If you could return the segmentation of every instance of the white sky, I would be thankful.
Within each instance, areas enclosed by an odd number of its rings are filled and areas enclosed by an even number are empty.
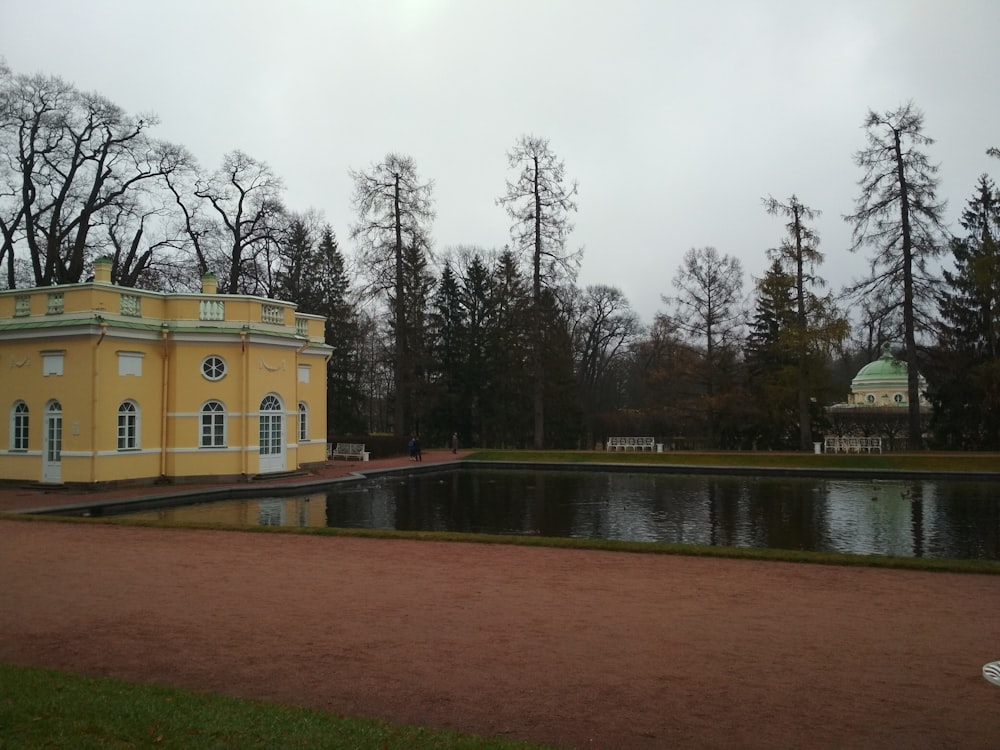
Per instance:
[[[346,254],[352,254],[349,168],[366,168],[392,151],[412,155],[423,178],[435,181],[434,247],[438,254],[457,244],[499,248],[509,240],[509,219],[496,202],[509,176],[505,154],[522,133],[546,137],[580,188],[570,248],[585,247],[578,283],[619,286],[645,323],[660,310],[686,250],[710,245],[743,261],[747,292],[767,266],[765,251],[780,242],[784,222],[763,212],[760,198],[771,195],[783,201],[793,194],[824,214],[816,223],[826,261],[821,271],[835,289],[865,272],[867,255],[848,253],[850,229],[840,217],[853,211],[860,171],[851,158],[865,143],[862,125],[867,109],[890,110],[911,98],[924,113],[931,160],[941,165],[941,197],[948,199],[948,220],[956,219],[983,171],[1000,177],[1000,162],[984,155],[988,146],[1000,146],[1000,99],[997,95],[1000,7],[998,0],[645,0],[285,0],[0,0],[0,53],[14,72],[56,74],[85,90],[96,90],[132,113],[156,112],[162,121],[153,134],[188,147],[207,171],[217,167],[225,153],[238,148],[269,164],[286,183],[285,202],[291,210],[320,209],[334,228]]]

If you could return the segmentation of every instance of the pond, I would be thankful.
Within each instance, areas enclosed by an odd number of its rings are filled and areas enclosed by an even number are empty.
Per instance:
[[[365,480],[336,483],[311,494],[206,502],[127,513],[108,507],[95,511],[177,522],[446,531],[498,534],[520,534],[741,547],[756,547],[920,557],[1000,560],[1000,483],[968,480],[862,479],[660,474],[575,470],[450,469],[441,471],[392,473]]]

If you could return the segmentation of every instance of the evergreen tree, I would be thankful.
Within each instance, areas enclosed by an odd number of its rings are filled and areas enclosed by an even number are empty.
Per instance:
[[[311,212],[293,216],[287,230],[288,239],[282,250],[281,268],[276,277],[278,297],[296,302],[299,312],[326,316],[325,341],[334,348],[327,369],[327,423],[329,431],[344,434],[360,432],[365,429],[362,389],[361,337],[358,312],[351,298],[350,284],[345,269],[345,262],[332,228],[324,224],[318,214]]]
[[[389,322],[394,331],[397,345],[402,350],[406,367],[401,373],[402,379],[397,381],[395,399],[403,401],[402,415],[409,432],[416,435],[422,435],[428,401],[431,397],[430,380],[434,367],[431,357],[429,322],[428,317],[435,281],[428,268],[427,257],[423,247],[415,245],[405,247],[403,258],[403,318],[406,325],[402,333],[395,328],[395,319]],[[390,304],[395,305],[394,293],[389,293]]]
[[[1000,450],[1000,198],[993,182],[985,174],[980,177],[975,194],[969,201],[959,221],[966,235],[954,239],[951,244],[954,268],[943,272],[945,287],[938,297],[940,316],[936,356],[929,359],[926,369],[934,411],[935,436],[947,447],[980,450]]]
[[[796,351],[790,344],[789,332],[796,329],[795,278],[784,270],[781,263],[775,259],[763,278],[757,281],[757,296],[745,350],[745,358],[750,389],[756,413],[755,443],[758,448],[786,449],[796,444],[796,437],[791,433],[798,420],[797,387],[798,372]]]
[[[461,415],[454,428],[471,444],[479,445],[486,430],[483,418],[484,406],[488,405],[491,398],[490,385],[494,365],[489,356],[489,341],[496,332],[498,321],[494,308],[496,301],[494,282],[489,268],[480,256],[476,255],[471,260],[464,272],[459,292],[466,334],[462,337],[465,370],[459,389],[463,404]]]
[[[445,262],[434,296],[430,318],[431,350],[433,354],[434,370],[430,378],[434,384],[433,398],[428,410],[430,417],[429,431],[435,438],[446,437],[455,430],[468,437],[469,426],[467,417],[463,415],[464,385],[469,366],[466,342],[469,332],[459,284],[450,263]]]
[[[568,320],[553,290],[547,289],[542,294],[540,310],[536,308],[534,314],[542,316],[542,352],[545,377],[544,399],[549,408],[546,430],[547,445],[561,449],[580,448],[582,418],[580,409],[579,388],[574,369],[573,341]]]
[[[500,447],[526,447],[532,445],[534,416],[532,400],[525,398],[532,390],[531,354],[532,350],[531,334],[534,329],[530,288],[513,252],[506,248],[498,258],[492,275],[491,288],[492,299],[484,317],[489,336],[484,343],[484,359],[487,364],[487,380],[484,389],[489,398],[484,398],[481,408],[484,444]]]

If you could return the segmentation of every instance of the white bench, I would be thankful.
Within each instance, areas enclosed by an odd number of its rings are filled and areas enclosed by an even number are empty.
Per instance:
[[[882,437],[863,437],[849,436],[839,437],[827,436],[825,439],[825,451],[828,453],[882,453]]]
[[[637,451],[654,450],[655,444],[653,437],[610,437],[607,442],[607,451],[614,451],[619,450],[626,451],[632,450]]]
[[[335,448],[329,451],[328,458],[332,459],[341,458],[347,459],[352,458],[368,461],[369,453],[365,451],[365,444],[353,443],[337,443]]]

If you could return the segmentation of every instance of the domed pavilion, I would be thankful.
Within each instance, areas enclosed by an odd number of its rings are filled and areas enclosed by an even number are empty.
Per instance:
[[[908,424],[908,368],[905,362],[893,356],[890,346],[885,344],[880,358],[862,367],[851,382],[851,392],[847,402],[833,405],[826,409],[831,428],[825,437],[825,451],[830,452],[849,452],[866,453],[877,452],[894,447],[901,436],[905,436]],[[931,408],[925,396],[926,384],[924,378],[918,375],[919,404],[922,415],[930,416]]]

